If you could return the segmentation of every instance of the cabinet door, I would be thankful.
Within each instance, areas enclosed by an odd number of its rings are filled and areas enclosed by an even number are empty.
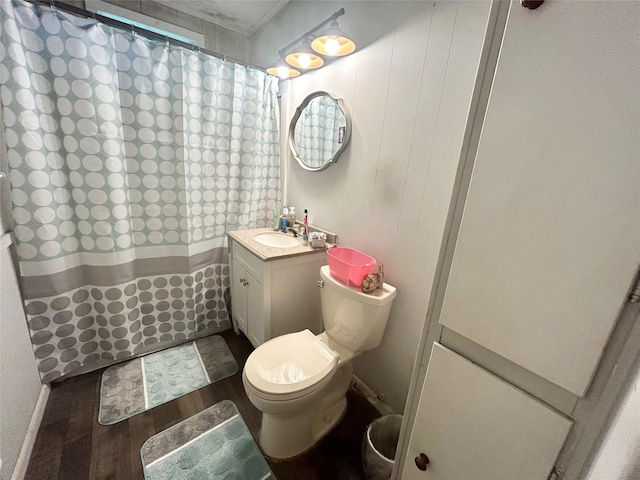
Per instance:
[[[401,478],[405,480],[450,480],[454,479],[529,480],[545,480],[550,472],[572,424],[570,420],[514,387],[439,344],[434,343],[413,431],[410,440],[407,460]],[[419,470],[413,459],[423,453],[430,459],[426,471]]]
[[[257,279],[247,272],[246,277],[246,300],[248,323],[248,337],[255,348],[265,342],[266,317],[263,307],[263,286]]]
[[[246,271],[237,261],[232,261],[232,272],[233,282],[231,290],[233,317],[237,324],[239,329],[248,335],[248,326],[247,291],[245,284],[247,277]]]
[[[512,1],[488,105],[440,319],[442,325],[579,396],[584,395],[631,284],[640,254],[640,163],[637,158],[640,148],[640,7],[638,2],[591,2],[549,1],[533,12]]]

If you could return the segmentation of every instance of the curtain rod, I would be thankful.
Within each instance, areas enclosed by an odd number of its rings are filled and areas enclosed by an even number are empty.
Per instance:
[[[78,7],[54,0],[36,0],[32,2],[39,6],[47,6],[54,10],[56,9],[78,16],[96,20],[98,22],[114,27],[135,32],[152,39],[161,40],[172,44],[215,57],[219,59],[255,69],[260,71],[266,73],[266,69],[262,67],[222,54],[191,44],[127,23],[116,20]]]

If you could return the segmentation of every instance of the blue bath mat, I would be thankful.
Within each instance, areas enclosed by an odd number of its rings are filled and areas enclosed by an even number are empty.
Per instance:
[[[243,480],[276,480],[272,472],[233,402],[225,400],[153,436],[145,442],[141,449],[142,464],[146,480],[202,480],[206,479]]]
[[[235,374],[239,368],[224,339],[219,334],[200,339],[110,367],[104,371],[101,384],[100,406],[98,419],[100,424],[110,425],[199,389],[209,384]]]

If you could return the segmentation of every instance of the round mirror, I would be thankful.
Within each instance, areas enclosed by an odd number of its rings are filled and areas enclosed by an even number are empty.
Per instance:
[[[335,163],[348,144],[351,136],[351,120],[342,100],[334,98],[326,92],[318,91],[309,95],[296,110],[295,114],[291,122],[289,134],[289,143],[294,156],[302,168],[311,171],[319,171],[328,167],[331,163]]]

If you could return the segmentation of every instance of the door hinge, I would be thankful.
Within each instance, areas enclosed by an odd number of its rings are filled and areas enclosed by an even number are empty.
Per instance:
[[[636,303],[640,302],[640,268],[637,273],[629,295],[628,300],[631,303]]]
[[[561,480],[564,474],[564,472],[560,467],[556,466],[555,465],[548,477],[547,480]]]

